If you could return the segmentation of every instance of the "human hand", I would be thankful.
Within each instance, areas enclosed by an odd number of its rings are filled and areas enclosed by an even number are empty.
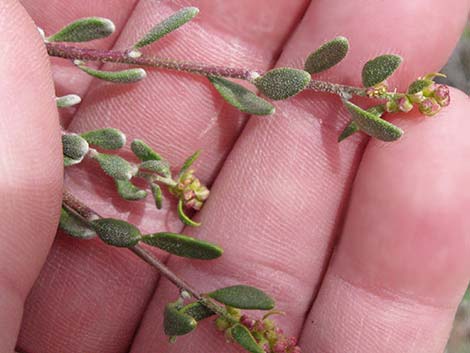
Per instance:
[[[241,282],[256,285],[271,293],[287,316],[279,319],[287,331],[298,336],[304,352],[410,352],[442,353],[455,309],[468,280],[470,221],[465,217],[470,200],[464,192],[469,175],[470,140],[466,139],[468,100],[461,92],[452,92],[452,104],[435,118],[424,118],[416,114],[396,118],[407,133],[400,141],[388,144],[356,136],[338,145],[336,139],[348,118],[335,97],[304,93],[278,105],[277,116],[252,118],[245,127],[245,117],[221,101],[203,79],[162,71],[152,72],[143,83],[124,87],[97,82],[61,63],[54,70],[58,93],[78,93],[86,97],[68,128],[79,131],[106,126],[121,128],[130,138],[141,137],[178,165],[197,148],[205,150],[198,165],[203,178],[213,185],[211,197],[198,217],[204,222],[202,228],[182,230],[170,206],[158,212],[150,204],[119,202],[109,180],[94,168],[72,168],[65,181],[77,195],[105,215],[125,218],[149,231],[168,229],[210,240],[223,246],[226,253],[216,262],[202,263],[170,258],[168,264],[184,278],[190,279],[202,291]],[[202,9],[199,18],[154,46],[159,55],[229,65],[268,69],[283,49],[277,65],[296,64],[321,43],[338,35],[349,37],[352,49],[345,61],[323,76],[346,83],[358,83],[361,65],[375,55],[391,51],[402,55],[406,60],[389,85],[403,87],[418,76],[441,68],[461,32],[470,6],[467,1],[396,1],[392,3],[355,1],[258,1],[216,2],[202,1],[189,3]],[[60,206],[62,175],[60,137],[47,59],[33,24],[15,1],[7,0],[1,5],[2,79],[0,145],[2,149],[0,181],[4,209],[0,218],[1,250],[0,351],[11,352],[17,339],[23,303],[43,263],[54,236]],[[59,234],[27,301],[17,349],[26,352],[235,352],[239,347],[223,344],[223,335],[214,333],[210,322],[170,347],[161,327],[163,304],[174,299],[174,289],[128,251],[112,249],[97,241],[78,241]],[[123,49],[148,27],[181,5],[170,1],[117,1],[86,3],[25,0],[23,4],[39,26],[50,33],[76,18],[94,15],[112,18],[123,31],[115,45]],[[109,39],[103,45],[113,46]]]

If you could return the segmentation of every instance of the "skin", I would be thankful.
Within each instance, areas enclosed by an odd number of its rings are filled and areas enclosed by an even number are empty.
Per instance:
[[[197,217],[204,225],[196,229],[183,229],[170,202],[158,213],[150,200],[133,204],[119,200],[110,181],[92,163],[67,171],[66,183],[80,198],[106,216],[127,219],[146,232],[165,230],[180,232],[218,243],[227,250],[222,258],[210,263],[177,259],[155,251],[156,255],[202,291],[242,282],[258,286],[271,293],[287,316],[278,319],[288,333],[299,336],[304,352],[357,352],[442,353],[457,305],[469,280],[470,221],[467,215],[470,199],[465,190],[470,176],[470,142],[467,137],[469,101],[463,93],[452,90],[452,104],[435,118],[424,118],[415,113],[392,117],[407,133],[399,142],[387,144],[358,135],[338,145],[335,139],[349,118],[335,97],[305,93],[277,105],[275,117],[249,119],[223,103],[204,79],[162,71],[150,72],[143,84],[120,86],[97,82],[63,63],[51,67],[59,93],[79,92],[85,98],[78,110],[62,115],[62,122],[75,132],[106,126],[121,128],[130,138],[143,138],[177,166],[196,149],[204,148],[197,166],[200,177],[212,187],[211,197]],[[177,8],[191,4],[202,9],[197,19],[152,47],[151,51],[163,56],[264,69],[276,66],[301,66],[301,59],[326,40],[344,34],[353,47],[343,63],[318,77],[348,84],[359,84],[360,70],[365,61],[380,53],[396,52],[406,59],[389,84],[402,89],[415,77],[438,70],[446,61],[463,28],[470,5],[469,0],[372,2],[363,0],[263,1],[163,1],[75,2],[42,0],[4,1],[0,4],[0,39],[2,43],[0,95],[0,151],[0,201],[3,206],[0,216],[0,352],[45,352],[237,352],[238,347],[226,344],[209,321],[170,347],[161,329],[162,306],[176,296],[174,287],[125,249],[112,249],[95,240],[80,241],[55,233],[61,201],[62,175],[59,117],[55,108],[51,68],[32,19],[49,34],[77,17],[99,15],[114,19],[120,32],[106,41],[92,44],[106,48],[127,48],[145,30]]]

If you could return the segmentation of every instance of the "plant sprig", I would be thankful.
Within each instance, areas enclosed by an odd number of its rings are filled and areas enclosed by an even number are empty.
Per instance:
[[[176,12],[151,28],[126,50],[105,50],[74,46],[68,43],[97,40],[111,35],[116,28],[111,20],[99,17],[83,18],[69,24],[54,34],[47,36],[40,29],[49,55],[71,60],[79,70],[95,78],[113,83],[130,84],[147,78],[146,67],[174,70],[204,76],[225,101],[242,112],[253,115],[271,115],[276,111],[272,101],[284,100],[306,91],[331,93],[340,98],[352,119],[337,139],[341,142],[359,131],[383,141],[395,141],[403,135],[403,130],[384,119],[387,113],[408,113],[416,107],[426,116],[433,116],[450,103],[449,89],[445,85],[435,84],[434,79],[440,73],[431,73],[412,82],[404,93],[389,88],[386,82],[402,64],[402,57],[391,54],[381,55],[366,62],[361,71],[362,86],[351,86],[314,79],[315,75],[339,65],[348,54],[350,47],[348,40],[341,36],[325,43],[308,55],[302,69],[287,67],[276,68],[263,72],[251,69],[228,67],[156,57],[142,52],[149,46],[192,20],[200,11],[194,7],[187,7]],[[179,289],[179,296],[165,306],[163,329],[172,342],[179,336],[188,334],[196,329],[199,322],[214,316],[216,328],[224,332],[227,340],[237,343],[250,353],[301,353],[295,338],[286,336],[270,317],[282,313],[274,309],[275,301],[257,288],[244,285],[236,285],[201,294],[174,273],[144,247],[156,247],[172,255],[208,261],[220,257],[224,251],[217,245],[181,234],[163,231],[143,235],[136,226],[122,220],[103,217],[74,197],[69,191],[64,191],[59,227],[72,236],[83,239],[98,238],[110,246],[127,248],[156,269]],[[138,139],[132,141],[130,147],[136,159],[129,160],[108,151],[118,151],[126,146],[126,136],[122,131],[112,128],[105,128],[79,133],[62,132],[64,167],[78,165],[86,158],[92,159],[115,183],[117,192],[123,199],[131,201],[145,199],[151,192],[157,209],[163,208],[164,190],[177,199],[177,213],[183,224],[194,227],[201,225],[187,215],[186,210],[200,210],[210,193],[195,174],[193,166],[199,156],[200,150],[188,157],[178,172],[174,173],[169,162],[143,141]],[[89,62],[121,64],[138,66],[115,71],[99,70],[88,66]],[[58,108],[66,108],[81,103],[81,97],[72,94],[55,98]],[[375,105],[366,109],[351,101],[356,96],[369,98]],[[260,310],[266,313],[260,318],[245,314],[241,310]],[[145,180],[147,188],[143,189],[132,183],[136,179]],[[233,80],[246,81],[244,85]]]

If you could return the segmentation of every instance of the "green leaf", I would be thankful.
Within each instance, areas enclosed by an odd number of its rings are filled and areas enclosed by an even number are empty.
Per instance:
[[[270,310],[274,308],[275,304],[274,300],[262,291],[254,287],[243,285],[236,285],[217,290],[208,294],[212,298],[224,304],[240,309],[265,310]]]
[[[340,142],[352,135],[360,130],[359,126],[353,121],[351,121],[346,127],[343,131],[338,138],[338,142]],[[373,106],[367,109],[367,112],[371,113],[375,115],[379,118],[380,118],[385,111],[385,105],[383,104],[378,104],[380,105]]]
[[[76,160],[70,158],[64,155],[63,157],[63,161],[64,167],[67,167],[78,164],[82,161],[82,159]]]
[[[97,236],[94,230],[77,216],[68,210],[66,208],[62,207],[60,216],[59,227],[66,233],[74,237],[82,239],[89,239]]]
[[[209,76],[208,78],[216,89],[225,100],[227,102],[242,112],[255,115],[272,115],[275,111],[275,107],[265,100],[257,96],[256,94],[242,86],[231,81],[215,76]]]
[[[77,67],[91,76],[105,81],[116,83],[133,83],[141,80],[146,77],[146,71],[141,68],[135,68],[119,71],[106,71],[93,69],[84,65],[80,61],[80,63],[76,62]]]
[[[393,141],[399,139],[403,135],[403,131],[399,128],[392,124],[382,119],[376,115],[366,111],[348,101],[344,101],[345,106],[351,114],[354,121],[360,129],[362,131],[371,136],[383,141]]]
[[[62,134],[62,140],[63,154],[67,157],[78,162],[82,160],[84,156],[89,152],[89,146],[86,140],[85,140],[77,134],[72,133]]]
[[[144,190],[140,189],[134,185],[131,181],[127,180],[121,180],[115,179],[117,189],[119,194],[123,199],[132,201],[135,200],[140,200],[146,197],[148,193]]]
[[[97,160],[104,172],[110,176],[117,180],[127,180],[131,179],[133,175],[134,169],[130,163],[124,159],[118,156],[114,155],[110,155],[102,153],[96,153],[91,157],[96,160]]]
[[[318,73],[328,69],[334,66],[344,59],[348,52],[349,48],[349,44],[348,40],[344,37],[340,36],[326,43],[321,46],[315,51],[310,54],[307,58],[305,64],[304,69],[311,74]]]
[[[415,81],[408,87],[407,93],[410,94],[415,94],[422,91],[426,88],[433,84],[433,80],[419,79]]]
[[[216,314],[215,313],[204,305],[198,302],[194,302],[187,305],[180,309],[180,313],[181,312],[188,315],[192,317],[196,320],[198,321],[202,321],[202,320],[212,316]]]
[[[94,229],[102,241],[110,245],[118,247],[131,247],[137,244],[141,238],[141,234],[138,228],[127,222],[120,220],[109,218],[103,218],[91,222]]]
[[[254,82],[255,86],[266,96],[274,100],[282,100],[295,95],[299,93],[306,88],[312,78],[307,71],[290,68],[278,68],[269,71],[265,74],[255,79]]]
[[[151,183],[150,185],[152,194],[154,198],[156,207],[157,209],[161,209],[162,207],[162,191],[159,185],[154,183]]]
[[[469,285],[465,293],[463,300],[468,302],[469,300],[470,302],[470,285]]]
[[[162,160],[163,158],[144,142],[142,140],[136,139],[131,143],[131,149],[136,156],[142,161],[155,160]]]
[[[189,226],[196,227],[200,226],[202,224],[201,223],[191,220],[185,213],[183,207],[183,200],[180,199],[178,202],[177,210],[178,216],[182,223]]]
[[[342,132],[338,138],[338,142],[340,142],[344,140],[360,130],[358,125],[353,121],[351,121],[345,128]]]
[[[219,247],[211,243],[184,235],[166,232],[162,232],[158,233],[145,235],[142,237],[142,241],[149,245],[165,250],[165,251],[178,256],[197,259],[208,260],[214,259],[219,257],[223,254],[223,250]]]
[[[167,178],[171,176],[170,167],[168,162],[164,160],[147,160],[149,161],[145,161],[140,164],[139,169],[147,170],[161,175]]]
[[[164,313],[164,331],[166,335],[171,336],[179,336],[187,334],[195,329],[197,325],[197,321],[192,317],[184,313],[180,312],[174,303],[171,303],[166,305]]]
[[[201,150],[199,150],[194,153],[194,154],[187,158],[180,170],[179,175],[180,178],[191,166],[198,158],[201,152]]]
[[[80,134],[89,144],[105,149],[110,150],[114,150],[122,148],[126,142],[126,137],[124,133],[117,129],[113,128],[104,128],[90,131]]]
[[[105,18],[95,17],[89,17],[80,19],[69,24],[63,28],[58,32],[47,38],[47,42],[85,42],[106,37],[112,34],[115,30],[115,26],[111,20]]]
[[[393,74],[400,65],[402,61],[402,57],[395,55],[383,55],[379,56],[372,60],[367,62],[364,66],[362,72],[362,82],[365,87],[370,87],[380,83],[384,81]]]
[[[229,330],[234,340],[246,350],[251,353],[265,353],[265,350],[258,344],[253,336],[249,330],[244,326],[240,324],[236,324]]]
[[[62,96],[60,97],[56,97],[56,106],[59,108],[65,108],[73,106],[79,104],[81,101],[81,97],[77,95],[73,94],[69,94],[69,95]]]
[[[156,41],[190,21],[193,18],[199,13],[199,9],[195,7],[187,7],[178,11],[152,28],[148,33],[133,46],[134,49],[138,49],[151,44]]]

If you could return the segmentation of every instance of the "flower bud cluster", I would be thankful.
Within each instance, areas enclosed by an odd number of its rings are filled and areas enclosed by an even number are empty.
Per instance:
[[[182,174],[178,180],[176,186],[170,188],[170,192],[171,192],[183,201],[184,205],[189,208],[192,208],[196,210],[200,210],[204,202],[208,197],[210,192],[206,186],[202,185],[200,181],[194,174],[194,170],[191,169]]]
[[[269,313],[259,320],[246,314],[242,314],[240,310],[227,307],[230,314],[250,331],[252,335],[255,339],[259,346],[263,348],[266,353],[301,353],[301,349],[297,344],[297,338],[293,336],[286,336],[281,328],[277,327],[274,321],[268,318]],[[221,331],[225,331],[228,339],[231,340],[230,335],[230,323],[220,316],[216,321],[216,327]]]
[[[417,80],[410,85],[406,94],[400,95],[387,101],[385,107],[387,112],[410,112],[416,104],[421,113],[427,116],[434,116],[444,107],[448,106],[450,103],[450,94],[448,86],[434,82],[433,78],[439,74],[430,74]]]

